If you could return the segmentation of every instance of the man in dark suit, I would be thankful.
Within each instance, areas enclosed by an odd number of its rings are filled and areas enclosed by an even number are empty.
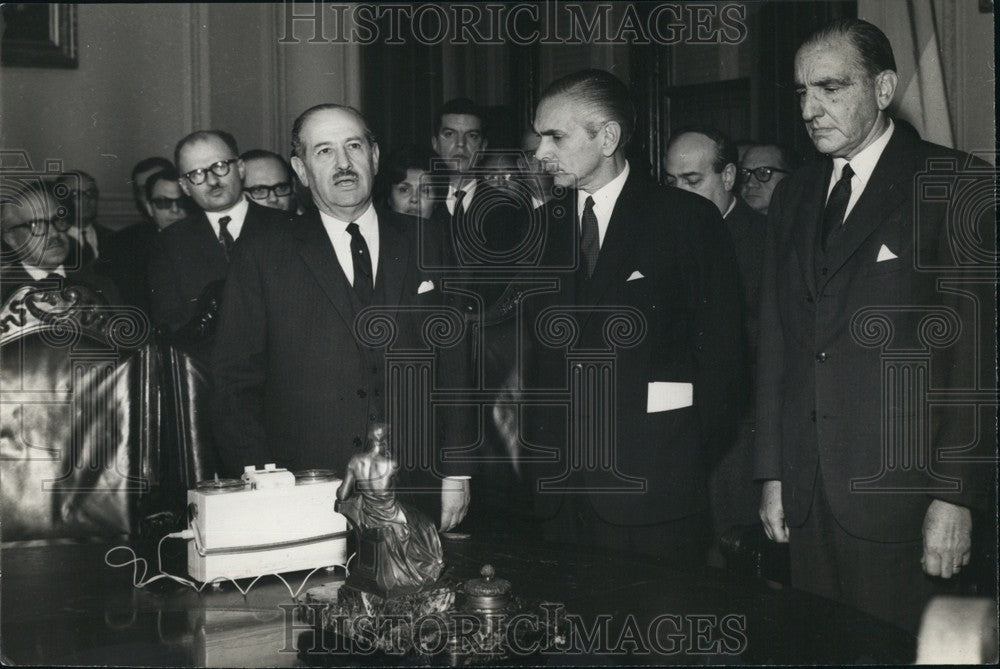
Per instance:
[[[820,29],[801,46],[795,58],[795,74],[803,120],[816,148],[824,155],[782,180],[771,202],[761,294],[761,335],[758,361],[756,479],[764,481],[760,515],[769,538],[790,544],[793,585],[848,604],[914,631],[927,597],[944,589],[944,581],[969,564],[973,509],[997,509],[988,492],[992,466],[975,463],[975,457],[995,458],[995,426],[959,409],[963,391],[993,387],[993,289],[976,314],[975,273],[986,268],[956,251],[949,227],[971,222],[951,219],[962,171],[974,167],[963,154],[924,142],[885,115],[898,83],[891,46],[878,27],[853,18]],[[993,253],[993,205],[988,195],[979,228],[968,234],[984,240],[983,253]],[[922,171],[939,171],[948,195],[919,189]],[[928,391],[950,393],[950,406],[931,409]],[[993,174],[986,169],[966,181],[982,181],[991,194]],[[942,330],[928,332],[927,319],[939,319]]]
[[[379,148],[360,113],[349,107],[327,103],[305,111],[295,122],[292,133],[292,165],[301,181],[310,189],[318,211],[308,213],[289,226],[268,226],[241,244],[236,251],[224,299],[214,358],[216,433],[223,462],[231,473],[238,473],[244,465],[273,462],[292,469],[327,468],[342,473],[352,455],[360,451],[371,424],[399,417],[387,415],[386,354],[400,346],[433,351],[423,339],[421,314],[442,305],[441,288],[421,267],[426,249],[418,248],[417,221],[372,206],[372,188],[379,161]],[[448,530],[464,517],[470,495],[467,479],[441,479],[442,528]],[[381,307],[396,335],[393,344],[375,343],[380,324],[355,329],[365,307]],[[406,424],[395,428],[395,449],[427,449],[439,446],[437,438],[429,445],[406,437],[420,432],[420,424]],[[434,462],[433,475],[452,473],[436,454],[420,450],[428,468]],[[444,442],[460,446],[461,431],[443,424]]]
[[[438,156],[452,162],[453,168],[450,173],[449,183],[444,202],[444,206],[450,216],[463,209],[468,210],[476,195],[480,182],[471,172],[475,166],[474,159],[478,153],[488,148],[488,142],[483,125],[483,113],[473,101],[467,98],[458,98],[446,102],[438,112],[434,132],[431,141],[432,148]]]
[[[647,182],[625,158],[625,147],[636,122],[628,91],[616,77],[601,70],[584,70],[555,81],[543,94],[533,123],[541,141],[535,155],[569,194],[546,205],[547,240],[537,276],[555,279],[555,291],[525,296],[526,329],[534,335],[535,354],[526,369],[533,394],[550,392],[572,401],[562,407],[531,405],[524,410],[536,456],[556,454],[555,462],[537,463],[534,495],[548,537],[553,540],[647,554],[679,566],[701,565],[708,542],[706,480],[710,451],[724,443],[738,415],[737,391],[742,385],[738,280],[733,248],[717,210],[705,199]]]
[[[2,245],[2,264],[0,268],[0,302],[6,302],[17,290],[28,285],[46,289],[59,288],[69,285],[83,285],[98,293],[110,304],[118,303],[118,295],[113,282],[93,270],[92,263],[82,263],[82,250],[67,233],[73,222],[60,213],[60,206],[46,185],[18,184],[6,191],[0,206],[0,241]]]
[[[759,289],[766,218],[752,209],[736,195],[738,151],[734,143],[723,133],[715,128],[693,127],[677,131],[668,142],[665,160],[666,182],[707,198],[715,204],[724,220],[735,247],[741,285],[744,322],[743,342],[750,365],[750,388],[754,378],[753,370],[758,334]],[[759,490],[747,474],[752,471],[754,428],[751,396],[748,391],[741,413],[739,428],[734,440],[719,456],[719,461],[713,464],[710,479],[710,493],[713,528],[717,542],[730,527],[755,523]],[[722,557],[716,544],[709,556],[713,564],[722,566]]]
[[[207,288],[226,279],[232,247],[242,235],[251,233],[255,227],[285,220],[286,214],[249,202],[243,195],[244,168],[234,138],[226,132],[211,130],[192,133],[178,142],[175,152],[182,191],[192,198],[201,211],[163,230],[154,240],[149,269],[151,315],[155,325],[163,325],[174,332],[199,316],[199,302]]]

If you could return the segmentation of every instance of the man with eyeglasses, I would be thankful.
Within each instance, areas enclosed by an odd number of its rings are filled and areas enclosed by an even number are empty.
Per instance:
[[[81,171],[73,171],[56,180],[56,188],[65,189],[65,196],[71,204],[71,218],[72,224],[66,233],[79,245],[82,252],[82,262],[88,263],[101,258],[102,251],[108,252],[113,231],[98,224],[99,190],[95,179],[88,173]]]
[[[175,331],[199,316],[199,303],[207,289],[226,279],[232,248],[242,236],[251,232],[255,227],[287,219],[286,215],[249,201],[243,195],[245,168],[235,140],[229,133],[217,129],[193,132],[179,141],[175,150],[175,161],[180,175],[179,186],[201,210],[163,230],[154,241],[149,270],[150,282],[151,314],[154,324]]]
[[[750,146],[744,155],[739,172],[742,199],[753,209],[766,217],[775,187],[795,168],[796,160],[790,150],[775,144],[760,144]]]
[[[766,219],[736,196],[738,152],[734,143],[723,133],[715,128],[697,127],[682,130],[674,134],[668,143],[666,161],[667,183],[700,195],[710,200],[721,213],[735,248],[740,277],[744,327],[743,342],[749,361],[751,382],[755,373],[754,363],[758,338],[758,307]],[[712,563],[721,566],[721,555],[718,542],[723,532],[735,525],[755,523],[755,508],[758,492],[746,474],[752,466],[754,421],[752,401],[749,397],[741,409],[739,429],[735,439],[712,470],[709,482],[715,542],[709,556]]]
[[[295,212],[297,206],[291,169],[287,162],[278,154],[262,149],[254,149],[241,154],[245,169],[243,189],[250,200],[264,206],[287,212]]]
[[[2,246],[0,273],[0,290],[4,304],[19,289],[26,285],[36,285],[41,288],[58,288],[70,283],[86,285],[104,296],[109,303],[117,303],[118,292],[110,281],[94,272],[89,264],[81,266],[79,248],[67,232],[72,224],[48,185],[37,182],[19,182],[5,180],[0,208],[0,242]]]

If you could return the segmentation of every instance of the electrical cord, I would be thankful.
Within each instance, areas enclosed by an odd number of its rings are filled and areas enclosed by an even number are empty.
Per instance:
[[[200,594],[206,586],[226,581],[230,581],[239,592],[245,597],[252,587],[264,576],[275,576],[284,584],[292,599],[296,599],[302,591],[308,581],[315,572],[327,568],[326,566],[316,567],[307,574],[298,588],[293,591],[291,586],[279,573],[261,574],[254,578],[244,590],[234,578],[223,576],[217,577],[200,585],[193,581],[164,571],[162,567],[162,558],[161,551],[163,542],[170,538],[194,540],[198,548],[200,543],[194,532],[190,529],[164,535],[157,544],[157,566],[160,573],[146,580],[148,564],[145,558],[139,557],[131,547],[122,545],[111,548],[105,554],[104,559],[107,566],[114,568],[133,566],[133,587],[143,588],[161,579],[171,580],[191,588]],[[112,563],[109,558],[112,553],[121,550],[129,551],[133,558],[123,562]],[[348,576],[350,572],[348,566],[355,555],[353,552],[344,565],[336,564],[332,567],[343,567]],[[140,566],[142,571],[140,576]]]

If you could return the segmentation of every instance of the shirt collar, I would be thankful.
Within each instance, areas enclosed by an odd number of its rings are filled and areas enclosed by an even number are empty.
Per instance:
[[[737,202],[737,198],[733,195],[729,206],[723,215],[723,219],[727,218],[734,210],[736,206]]]
[[[40,281],[48,278],[50,274],[58,274],[64,278],[66,277],[66,272],[65,268],[61,263],[58,267],[52,268],[41,268],[31,265],[22,262],[22,267],[34,281]]]
[[[593,193],[588,193],[582,189],[578,191],[578,212],[581,217],[584,209],[587,197],[592,197],[594,201],[594,205],[595,209],[600,209],[609,213],[613,210],[615,204],[622,190],[630,172],[630,166],[628,161],[626,160],[625,166],[620,174]]]
[[[461,189],[465,194],[463,197],[463,201],[467,201],[471,200],[477,186],[478,180],[473,179],[463,185]],[[456,196],[457,190],[453,184],[449,182],[447,198],[454,200]]]
[[[880,158],[894,131],[894,124],[890,117],[887,129],[878,138],[849,161],[843,157],[833,158],[833,182],[839,181],[844,166],[849,162],[854,172],[855,177],[860,179],[862,184],[866,184],[871,177]]]
[[[353,222],[357,224],[363,235],[367,238],[369,234],[377,234],[378,228],[378,220],[373,203],[369,203],[368,208],[356,219]],[[322,211],[320,211],[320,217],[325,227],[348,234],[346,228],[353,221],[344,221]]]
[[[227,228],[234,237],[238,236],[238,232],[233,232],[234,228],[238,231],[244,221],[249,209],[249,203],[244,197],[240,197],[237,203],[227,210],[210,212],[205,213],[213,227],[219,227],[219,220],[225,216],[229,216],[231,220],[227,225]]]

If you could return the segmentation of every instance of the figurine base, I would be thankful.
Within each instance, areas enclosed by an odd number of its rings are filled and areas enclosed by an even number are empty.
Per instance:
[[[422,664],[448,666],[480,666],[502,664],[546,663],[545,652],[566,642],[566,625],[564,620],[556,620],[543,609],[526,606],[516,596],[503,609],[491,612],[467,610],[465,606],[456,609],[456,584],[443,580],[417,593],[393,595],[388,598],[344,584],[317,587],[307,591],[299,609],[299,619],[313,627],[315,632],[308,637],[315,647],[299,649],[300,657],[306,664],[337,665],[334,656],[338,656],[347,664],[355,664],[364,656],[363,664],[409,664],[414,657]],[[535,623],[508,630],[508,623],[516,614],[528,614]],[[317,635],[323,640],[316,646]]]

